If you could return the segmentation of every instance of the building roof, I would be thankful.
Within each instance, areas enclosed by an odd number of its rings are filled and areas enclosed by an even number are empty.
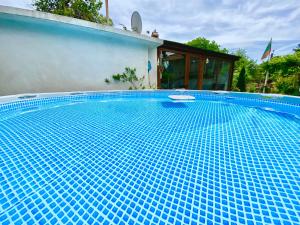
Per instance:
[[[164,40],[164,44],[159,47],[164,48],[166,48],[171,49],[177,51],[186,52],[190,53],[203,55],[206,56],[222,58],[230,60],[235,61],[240,59],[240,57],[235,55],[223,53],[218,52],[204,49],[190,46],[185,44],[180,43],[166,40]]]

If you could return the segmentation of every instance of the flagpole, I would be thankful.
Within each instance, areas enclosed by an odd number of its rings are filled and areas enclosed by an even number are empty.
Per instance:
[[[107,21],[108,23],[109,15],[109,11],[108,4],[108,0],[105,0],[106,16]]]
[[[271,58],[272,47],[271,47],[270,51],[269,55],[268,56],[267,65],[267,69],[266,73],[265,80],[263,88],[263,93],[265,93],[267,85],[267,84],[269,77],[269,62]],[[272,46],[272,37],[270,42],[271,44],[271,46]]]
[[[268,56],[267,65],[267,69],[265,79],[263,90],[263,93],[265,93],[268,80],[269,76],[269,68],[268,67],[270,59],[270,55]]]

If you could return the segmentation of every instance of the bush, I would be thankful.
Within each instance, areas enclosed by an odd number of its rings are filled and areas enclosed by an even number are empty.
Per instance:
[[[276,91],[277,93],[293,95],[298,95],[299,91],[298,89],[299,89],[298,85],[295,84],[297,84],[297,80],[295,76],[290,76],[288,77],[278,77],[275,82],[274,87],[275,85]]]

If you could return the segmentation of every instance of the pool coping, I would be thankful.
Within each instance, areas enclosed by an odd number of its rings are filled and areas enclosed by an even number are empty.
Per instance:
[[[146,92],[171,92],[169,91],[181,93],[190,92],[203,92],[219,94],[232,94],[230,93],[239,94],[245,94],[251,96],[257,96],[275,98],[284,98],[282,97],[292,98],[300,100],[300,97],[296,96],[277,94],[252,93],[248,92],[223,91],[205,90],[198,90],[176,89],[152,89],[130,90],[121,90],[118,89],[114,90],[109,90],[87,91],[80,91],[56,92],[34,93],[35,92],[30,93],[26,93],[18,94],[14,95],[0,96],[0,104],[10,103],[19,101],[23,101],[37,99],[45,98],[69,96],[80,95],[85,95],[99,93],[99,94],[110,93],[115,93]],[[263,99],[267,101],[268,98]]]

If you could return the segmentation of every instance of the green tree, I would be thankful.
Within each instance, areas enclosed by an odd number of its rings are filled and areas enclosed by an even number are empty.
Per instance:
[[[238,89],[242,92],[245,92],[246,90],[246,71],[244,66],[240,72],[237,83],[237,85],[236,85]]]
[[[241,49],[237,50],[234,54],[241,57],[235,64],[235,67],[233,79],[233,90],[243,91],[244,86],[243,84],[245,79],[245,85],[246,91],[255,92],[261,92],[264,82],[266,73],[268,70],[269,75],[267,91],[273,93],[289,94],[294,95],[299,95],[300,79],[300,44],[294,50],[294,52],[290,54],[282,56],[275,56],[269,61],[264,62],[260,64],[253,60],[248,57],[245,50]],[[245,73],[245,78],[243,77]]]
[[[40,11],[47,12],[60,15],[72,17],[89,21],[102,24],[111,25],[113,24],[111,19],[108,19],[99,13],[100,10],[102,6],[102,1],[100,0],[35,0],[33,4],[39,12]]]
[[[227,53],[229,52],[228,49],[224,48],[223,48],[218,44],[214,41],[211,41],[203,37],[199,37],[197,38],[192,40],[186,43],[186,44],[190,46],[204,49],[209,50],[210,50],[223,53]]]
[[[245,78],[246,87],[246,91],[255,92],[257,91],[257,86],[259,86],[259,84],[263,82],[263,76],[260,74],[258,65],[257,65],[256,61],[255,61],[251,59],[247,56],[246,50],[242,49],[238,49],[237,51],[232,54],[234,54],[240,57],[241,58],[237,61],[235,63],[233,78],[233,90],[240,91],[240,89],[237,84],[238,84],[238,80],[243,69],[244,70],[247,75]]]

